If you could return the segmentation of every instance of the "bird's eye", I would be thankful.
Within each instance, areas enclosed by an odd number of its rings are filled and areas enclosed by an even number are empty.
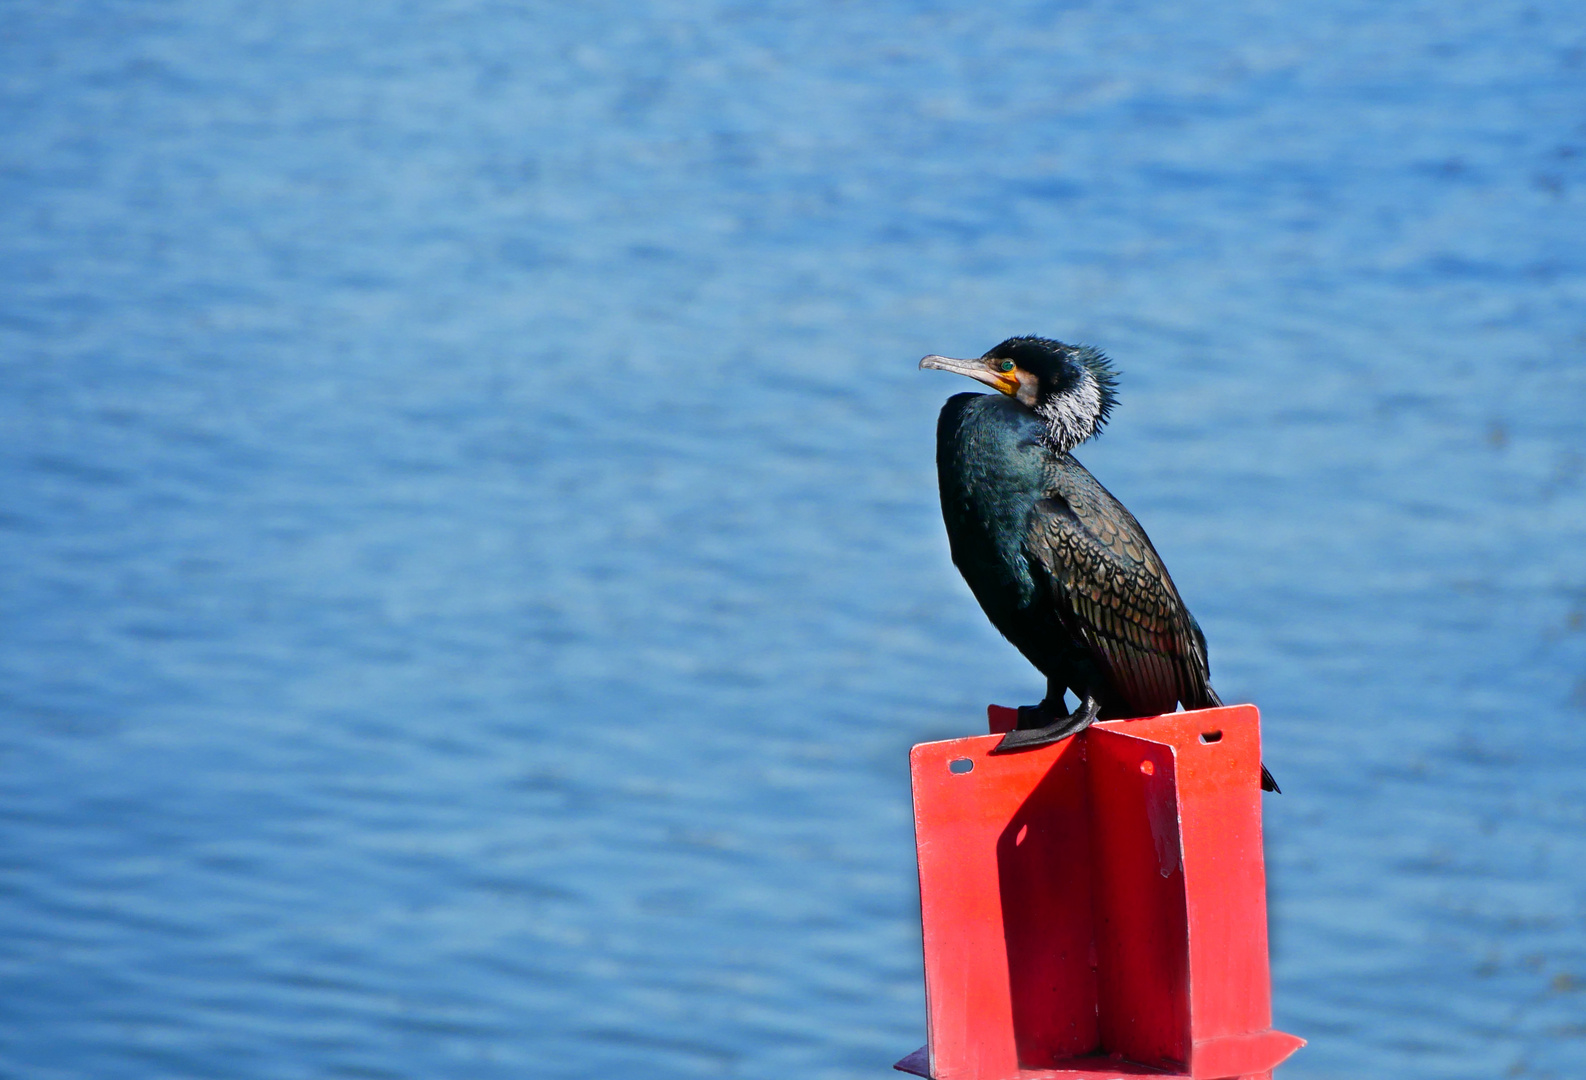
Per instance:
[[[1003,360],[1000,365],[1000,370],[1005,373],[1010,372],[1016,367],[1012,360]]]

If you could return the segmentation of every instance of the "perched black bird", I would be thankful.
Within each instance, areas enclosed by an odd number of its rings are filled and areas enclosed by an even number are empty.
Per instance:
[[[1115,403],[1115,372],[1099,350],[1036,337],[1015,337],[1003,342],[977,360],[926,356],[919,366],[957,372],[993,387],[998,394],[959,394],[948,400],[939,417],[937,455],[941,501],[952,557],[993,625],[1047,677],[1047,696],[1040,705],[1020,708],[1018,724],[996,748],[1005,751],[1044,745],[1074,735],[1096,720],[1137,717],[1222,704],[1210,684],[1205,638],[1137,520],[1069,452],[1098,433]],[[1070,689],[1081,702],[1071,715],[1063,700]],[[1263,765],[1262,788],[1278,790]]]

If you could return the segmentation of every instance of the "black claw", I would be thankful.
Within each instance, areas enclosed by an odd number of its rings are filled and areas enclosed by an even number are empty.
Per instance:
[[[1274,778],[1263,763],[1261,767],[1261,790],[1281,794],[1281,790]]]

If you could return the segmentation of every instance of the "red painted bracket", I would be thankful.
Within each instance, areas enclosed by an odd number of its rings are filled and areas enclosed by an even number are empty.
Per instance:
[[[1263,1080],[1305,1041],[1272,1029],[1261,817],[1259,712],[1242,705],[1095,724],[1079,736],[1035,750],[993,756],[998,733],[1012,727],[1013,709],[990,708],[992,735],[916,745],[911,754],[927,990],[928,1045],[897,1064],[899,1069],[937,1080],[1099,1080],[1162,1075],[1204,1080]]]

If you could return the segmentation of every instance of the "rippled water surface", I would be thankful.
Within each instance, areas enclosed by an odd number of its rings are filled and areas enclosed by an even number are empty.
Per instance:
[[[9,3],[0,8],[0,999],[0,1074],[25,1078],[880,1077],[924,1035],[905,751],[912,742],[977,731],[985,703],[1033,701],[1038,677],[988,626],[948,561],[934,494],[933,415],[963,381],[914,368],[923,353],[974,354],[1017,332],[1100,344],[1122,368],[1121,408],[1082,459],[1142,518],[1207,632],[1219,692],[1263,707],[1269,761],[1287,793],[1267,800],[1277,1022],[1312,1041],[1283,1072],[1299,1078],[1579,1076],[1586,1051],[1586,25],[1576,4],[203,3]]]

